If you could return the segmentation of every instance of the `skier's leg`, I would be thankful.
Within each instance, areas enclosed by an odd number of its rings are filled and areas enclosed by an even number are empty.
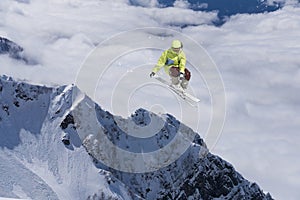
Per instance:
[[[178,85],[179,83],[179,73],[180,75],[179,68],[177,67],[173,67],[175,66],[171,67],[169,73],[171,80],[172,85]]]
[[[185,91],[187,89],[189,81],[191,77],[191,73],[186,67],[185,70],[184,78],[181,82],[181,86]]]
[[[179,84],[179,80],[178,77],[176,77],[170,76],[172,85],[178,85]]]
[[[185,91],[187,89],[189,81],[185,79],[184,78],[181,82],[181,86]]]

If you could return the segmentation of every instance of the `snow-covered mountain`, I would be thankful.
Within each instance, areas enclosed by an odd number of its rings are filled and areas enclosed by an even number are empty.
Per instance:
[[[24,50],[25,49],[14,42],[6,38],[0,36],[0,55],[5,55],[5,54],[12,58],[23,62],[26,64],[31,65],[36,64],[36,61],[33,59],[25,55]]]
[[[66,148],[61,141],[62,130],[60,125],[65,114],[71,106],[71,92],[75,87],[70,86],[68,87],[64,86],[56,88],[51,88],[23,83],[14,81],[10,78],[3,76],[0,80],[0,133],[1,137],[0,142],[0,197],[22,198],[29,199],[98,199],[96,197],[107,199],[137,199],[134,194],[127,189],[125,185],[118,180],[107,171],[96,168],[90,157],[79,141],[72,140],[72,148]]]
[[[7,54],[13,58],[19,59],[21,58],[20,54],[23,50],[24,49],[15,43],[11,41],[6,38],[0,37],[0,54]]]
[[[35,85],[2,76],[0,80],[0,191],[0,197],[36,199],[200,199],[273,199],[269,194],[264,194],[256,183],[252,183],[242,177],[231,164],[209,152],[203,140],[193,130],[181,123],[169,114],[158,115],[144,109],[138,109],[127,119],[115,116],[103,109],[73,85],[64,86],[53,88]],[[157,133],[149,137],[139,137],[128,132],[142,132],[157,127],[161,127]],[[183,143],[173,142],[179,139],[189,145],[182,154],[178,151]],[[65,145],[61,140],[67,134],[70,145]],[[172,149],[168,151],[162,150],[168,146]]]

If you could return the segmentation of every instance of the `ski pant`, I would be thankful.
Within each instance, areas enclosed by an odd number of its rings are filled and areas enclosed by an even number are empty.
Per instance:
[[[172,66],[169,71],[169,76],[170,74],[172,84],[174,85],[178,85],[180,82],[180,84],[183,89],[187,89],[188,84],[191,77],[191,73],[190,72],[186,67],[185,70],[184,76],[183,80],[180,80],[179,78],[180,72],[178,67]]]

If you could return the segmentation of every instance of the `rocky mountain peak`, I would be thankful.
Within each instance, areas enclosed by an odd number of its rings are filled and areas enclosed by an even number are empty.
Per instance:
[[[15,196],[11,186],[4,181],[10,175],[13,184],[17,184],[31,199],[40,199],[49,196],[54,199],[64,199],[64,193],[57,189],[59,185],[63,185],[70,198],[80,194],[82,199],[129,199],[240,199],[267,200],[273,199],[270,194],[265,194],[256,183],[251,183],[235,170],[231,164],[219,157],[210,153],[200,135],[168,113],[159,115],[142,108],[138,109],[128,118],[124,118],[114,115],[100,107],[74,85],[64,86],[55,88],[34,85],[2,76],[0,80],[0,137],[0,157],[7,161],[6,164],[0,164],[1,168],[5,170],[0,177],[1,196]],[[41,183],[45,189],[42,193],[31,193],[33,187],[41,187]],[[69,137],[70,144],[63,144],[61,139],[66,133]],[[22,176],[28,181],[18,182],[17,176]],[[42,173],[38,170],[41,166],[45,166],[47,170]],[[19,166],[17,170],[10,165]],[[87,187],[92,184],[97,187]],[[52,180],[51,185],[48,180]]]

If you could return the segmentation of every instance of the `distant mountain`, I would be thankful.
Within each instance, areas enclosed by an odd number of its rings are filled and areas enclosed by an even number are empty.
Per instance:
[[[17,59],[21,59],[21,55],[20,55],[23,50],[24,49],[15,43],[5,38],[1,37],[0,38],[0,54],[7,54],[12,57]]]
[[[231,164],[209,152],[203,140],[196,133],[169,114],[159,116],[142,108],[137,110],[127,119],[113,115],[95,103],[75,86],[71,85],[52,88],[16,81],[3,75],[0,80],[0,197],[40,199],[183,199],[240,199],[268,200],[272,199],[271,194],[265,194],[256,183],[251,183],[240,175]],[[160,127],[156,134],[144,138],[128,133],[152,131],[156,127]],[[180,153],[181,141],[188,146]],[[61,141],[63,136],[71,143],[66,145]],[[170,147],[171,151],[164,151],[165,147]]]
[[[36,64],[37,62],[30,58],[25,56],[23,47],[22,47],[16,43],[6,38],[0,37],[0,55],[2,54],[6,54],[10,56],[10,57],[15,59],[18,60],[25,62],[27,64]]]

